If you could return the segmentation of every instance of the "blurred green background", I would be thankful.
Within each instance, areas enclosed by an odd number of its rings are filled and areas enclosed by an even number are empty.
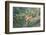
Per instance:
[[[24,7],[13,7],[13,28],[17,28],[24,27],[39,27],[40,25],[40,8],[36,8]],[[25,16],[28,16],[26,15],[30,16],[29,15],[32,16],[32,18],[30,20],[26,21]],[[27,23],[27,24],[26,25],[26,23]]]

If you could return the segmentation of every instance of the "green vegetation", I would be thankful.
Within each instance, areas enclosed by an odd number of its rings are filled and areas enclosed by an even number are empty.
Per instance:
[[[39,27],[40,25],[40,8],[35,8],[23,7],[13,7],[13,28],[17,28],[24,27]],[[30,20],[26,21],[25,16],[32,16],[32,18]]]

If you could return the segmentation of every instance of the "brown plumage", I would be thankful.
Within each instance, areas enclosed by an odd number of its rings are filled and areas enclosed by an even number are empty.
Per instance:
[[[30,20],[32,17],[33,16],[25,16],[26,21]]]

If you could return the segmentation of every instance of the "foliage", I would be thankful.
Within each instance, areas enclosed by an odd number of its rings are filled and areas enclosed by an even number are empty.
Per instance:
[[[23,7],[13,7],[13,27],[15,28],[19,27],[17,28],[22,27],[36,27],[40,26],[40,8],[35,8]],[[26,25],[25,16],[28,16],[26,15],[31,16],[33,16],[31,17],[33,18],[28,21],[27,20],[27,24]]]

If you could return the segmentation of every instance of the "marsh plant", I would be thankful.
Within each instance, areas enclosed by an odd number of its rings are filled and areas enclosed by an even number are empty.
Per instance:
[[[24,27],[39,27],[40,25],[40,8],[36,8],[24,7],[13,7],[13,28],[17,28]]]

